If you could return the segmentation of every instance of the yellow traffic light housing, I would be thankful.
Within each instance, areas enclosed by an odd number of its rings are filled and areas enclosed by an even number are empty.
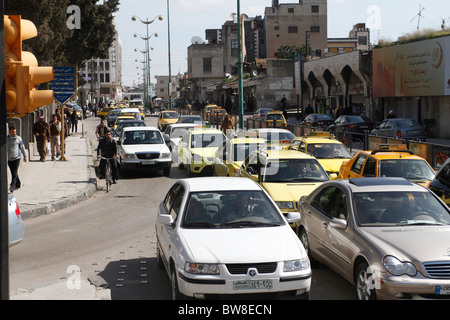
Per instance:
[[[37,30],[34,24],[30,20],[21,19],[21,15],[4,15],[5,52],[6,98],[6,108],[9,113],[19,116],[33,112],[35,108],[47,105],[53,102],[53,90],[35,90],[35,85],[47,82],[53,79],[53,67],[38,67],[38,63],[36,58],[31,52],[22,51],[22,41],[37,36]]]

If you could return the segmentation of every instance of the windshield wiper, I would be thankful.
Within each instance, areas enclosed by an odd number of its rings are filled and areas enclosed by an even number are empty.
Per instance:
[[[185,223],[184,222],[183,227],[188,228],[216,228],[217,226],[208,222],[193,222],[189,223]]]
[[[219,226],[224,227],[250,227],[271,226],[280,226],[280,224],[276,223],[262,222],[258,222],[252,221],[245,220],[241,221],[235,221],[231,222],[223,223]]]

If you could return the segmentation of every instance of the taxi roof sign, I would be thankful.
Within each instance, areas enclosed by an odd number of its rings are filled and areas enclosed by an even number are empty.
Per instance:
[[[391,150],[402,151],[407,150],[407,145],[405,144],[380,144],[378,150]]]
[[[334,134],[333,136],[330,132],[324,132],[312,131],[308,134],[305,134],[305,137],[317,137],[330,138],[334,138]]]

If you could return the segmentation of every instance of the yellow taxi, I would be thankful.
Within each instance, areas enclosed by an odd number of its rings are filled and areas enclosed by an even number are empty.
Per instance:
[[[399,144],[397,145],[380,145],[378,150],[370,151],[360,151],[351,159],[343,163],[340,169],[338,179],[344,179],[366,177],[402,177],[407,179],[412,182],[428,187],[430,183],[435,177],[435,172],[426,160],[416,155],[411,151],[406,149],[406,145]]]
[[[285,118],[282,112],[280,111],[272,111],[268,113],[267,113],[264,120],[267,124],[268,127],[285,128],[287,127],[287,123]]]
[[[242,164],[250,153],[266,146],[266,141],[267,140],[255,137],[247,137],[243,136],[225,140],[216,150],[214,160],[214,169],[213,174],[217,176],[238,176]]]
[[[115,131],[119,122],[123,120],[140,120],[135,118],[137,117],[129,115],[128,115],[121,115],[117,117],[114,123],[113,130]]]
[[[105,106],[107,107],[103,107],[100,111],[97,112],[97,116],[101,118],[101,119],[105,119],[107,118],[110,111],[115,109],[115,107],[113,106]]]
[[[176,111],[170,110],[164,110],[159,113],[158,120],[157,124],[160,131],[164,132],[167,125],[172,124],[177,122],[180,116],[179,115]]]
[[[178,153],[179,165],[182,170],[185,166],[187,169],[188,176],[192,176],[194,174],[200,174],[209,170],[213,171],[214,158],[217,148],[221,145],[226,138],[222,131],[213,128],[201,127],[187,130],[181,139],[178,145]]]
[[[239,177],[246,177],[252,179],[260,184],[265,189],[286,217],[289,212],[297,211],[298,202],[301,197],[308,195],[321,184],[326,181],[330,181],[329,177],[318,161],[313,156],[293,150],[279,149],[261,149],[251,153],[244,161],[239,172]]]
[[[220,107],[214,104],[207,104],[209,105],[205,106],[204,111],[206,114],[209,113],[214,109],[220,108]]]
[[[315,157],[326,171],[332,180],[337,179],[342,163],[351,159],[352,155],[343,143],[335,139],[331,133],[327,132],[311,132],[310,134],[302,137],[296,137],[288,148],[310,154]]]

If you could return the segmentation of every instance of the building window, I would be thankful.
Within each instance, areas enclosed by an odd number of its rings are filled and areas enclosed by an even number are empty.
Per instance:
[[[208,73],[212,72],[212,58],[203,58],[203,71],[204,73]]]
[[[320,5],[314,4],[312,5],[311,6],[311,12],[314,13],[319,13],[319,6]]]
[[[368,36],[360,36],[359,35],[358,40],[359,45],[367,45],[368,42],[367,37]]]
[[[320,26],[311,26],[310,30],[311,32],[320,33]]]
[[[279,30],[279,26],[274,26],[274,30]]]
[[[288,29],[288,33],[298,33],[298,27],[296,26],[289,26]]]
[[[294,13],[294,8],[288,8],[288,13]]]
[[[110,75],[111,74],[107,73],[105,75],[105,82],[108,83],[110,82]]]
[[[105,64],[105,70],[108,71],[110,70],[110,66],[108,61],[106,61]]]
[[[104,83],[104,74],[100,74],[100,83]]]

